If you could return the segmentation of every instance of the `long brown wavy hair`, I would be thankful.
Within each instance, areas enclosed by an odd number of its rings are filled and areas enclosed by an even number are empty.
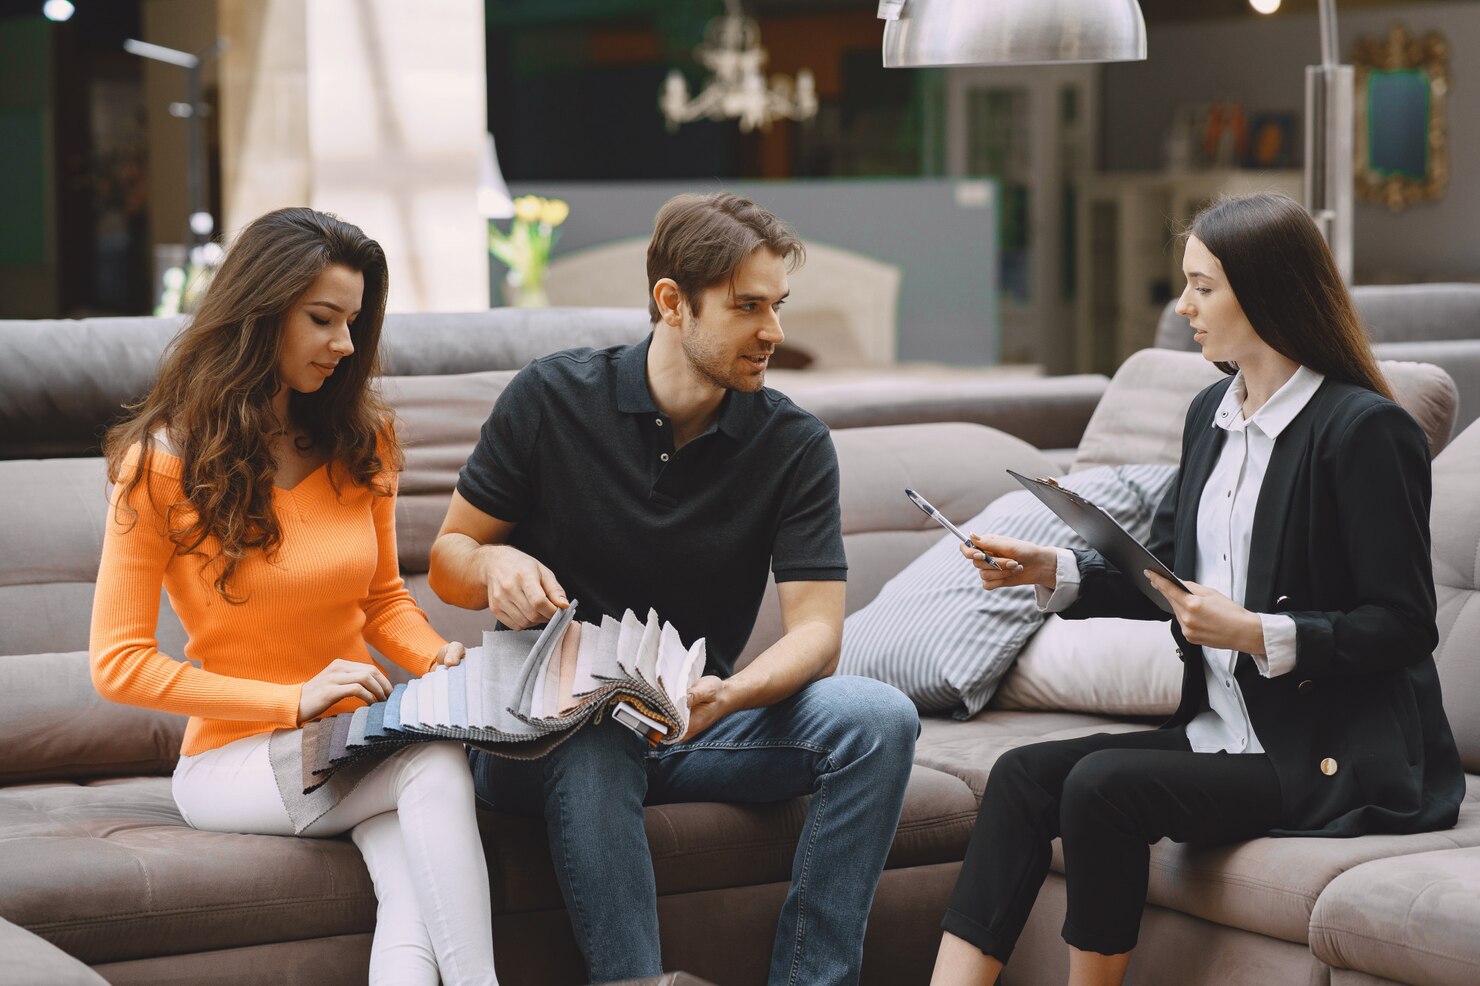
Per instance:
[[[1392,399],[1392,394],[1371,351],[1369,338],[1326,242],[1305,209],[1286,195],[1274,193],[1257,193],[1226,198],[1201,211],[1184,235],[1195,236],[1220,262],[1239,303],[1257,335],[1278,353],[1323,375],[1362,386]],[[1237,371],[1233,364],[1217,363],[1228,374]]]
[[[340,264],[363,274],[362,307],[350,330],[354,351],[316,393],[290,395],[290,421],[305,431],[310,445],[327,453],[329,478],[338,493],[341,470],[353,484],[386,496],[392,491],[376,477],[403,466],[390,411],[374,387],[388,283],[384,250],[354,225],[308,208],[284,208],[262,216],[243,229],[227,252],[194,317],[167,347],[154,388],[143,400],[126,408],[130,416],[108,430],[104,443],[110,481],[122,484],[116,501],[118,514],[132,524],[138,515],[128,504],[140,482],[163,515],[177,555],[202,554],[215,570],[214,589],[228,602],[243,602],[228,586],[238,564],[254,548],[272,554],[282,540],[272,501],[276,464],[269,439],[279,424],[270,404],[279,387],[278,360],[285,317],[330,264]],[[156,503],[148,466],[163,429],[183,464],[183,501]],[[140,445],[139,467],[125,471],[125,459],[133,446]]]

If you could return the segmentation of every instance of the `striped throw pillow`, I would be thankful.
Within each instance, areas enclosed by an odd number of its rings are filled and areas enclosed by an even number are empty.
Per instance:
[[[884,585],[875,599],[846,618],[838,673],[870,676],[898,687],[924,712],[949,711],[959,719],[970,718],[985,707],[1016,655],[1046,617],[1037,608],[1033,587],[1023,586],[984,592],[973,566],[960,555],[957,540],[948,534]],[[1060,483],[1100,506],[1138,539],[1146,540],[1153,514],[1177,469],[1168,465],[1105,466],[1057,478]],[[1005,494],[960,527],[970,533],[994,533],[1040,544],[1074,548],[1088,547],[1082,539],[1026,490]]]

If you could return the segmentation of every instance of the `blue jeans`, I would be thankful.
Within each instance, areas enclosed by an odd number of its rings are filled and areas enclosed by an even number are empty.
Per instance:
[[[513,761],[474,750],[471,755],[476,792],[484,808],[546,818],[551,854],[575,934],[593,983],[657,975],[662,972],[654,879],[644,827],[643,805],[696,801],[766,803],[811,795],[774,944],[769,979],[772,986],[817,986],[858,982],[866,920],[901,811],[919,725],[915,706],[895,688],[865,677],[829,677],[770,707],[733,713],[690,742],[656,749],[610,718],[581,730],[540,762]]]

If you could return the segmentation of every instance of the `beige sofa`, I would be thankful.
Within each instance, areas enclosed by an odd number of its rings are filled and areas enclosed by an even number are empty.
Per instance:
[[[101,534],[104,478],[98,459],[0,461],[0,656],[0,844],[0,918],[55,946],[58,980],[82,962],[110,983],[347,983],[363,981],[374,914],[372,890],[357,852],[347,840],[304,840],[194,832],[184,826],[169,796],[168,779],[183,724],[175,717],[103,703],[90,688],[83,648]],[[1472,911],[1446,902],[1480,895],[1479,778],[1455,830],[1427,835],[1346,840],[1264,840],[1212,851],[1156,846],[1145,928],[1131,975],[1141,983],[1468,983],[1480,981],[1480,925]],[[927,717],[899,832],[879,889],[866,942],[865,982],[899,984],[926,980],[944,907],[992,760],[1012,745],[1098,730],[1147,728],[1150,722],[1077,711],[998,708],[967,722]],[[686,968],[721,984],[761,983],[804,806],[789,802],[770,806],[672,805],[647,812],[667,967]],[[965,519],[1010,487],[1003,469],[1053,475],[1056,462],[1021,440],[976,424],[939,423],[837,430],[851,610],[859,607],[939,534],[899,493],[905,485],[920,484],[952,518]],[[425,587],[426,554],[459,467],[506,375],[475,373],[400,378],[387,383],[411,442],[398,519],[401,559],[409,584],[439,628],[475,640],[485,617],[445,607]],[[1436,462],[1435,550],[1443,639],[1438,662],[1467,770],[1480,773],[1480,593],[1476,589],[1480,428],[1471,428]],[[494,931],[500,976],[509,983],[579,983],[582,971],[538,824],[490,813],[482,818],[494,895]],[[1190,374],[1164,370],[1167,354],[1131,361],[1113,383],[1080,446],[1085,454],[1154,458],[1159,440],[1134,411],[1185,403]],[[1006,979],[1011,985],[1063,982],[1062,880],[1054,875],[1046,886]],[[1416,410],[1439,446],[1453,417],[1453,391],[1441,374],[1412,372]],[[778,630],[773,600],[764,608],[749,653],[765,645]],[[180,653],[180,627],[165,609],[159,635],[165,650]]]

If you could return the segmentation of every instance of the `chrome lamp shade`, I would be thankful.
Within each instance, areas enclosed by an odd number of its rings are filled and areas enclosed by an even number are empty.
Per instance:
[[[1125,61],[1145,60],[1147,53],[1146,26],[1137,0],[880,0],[878,16],[886,21],[883,42],[884,67],[906,67]]]

